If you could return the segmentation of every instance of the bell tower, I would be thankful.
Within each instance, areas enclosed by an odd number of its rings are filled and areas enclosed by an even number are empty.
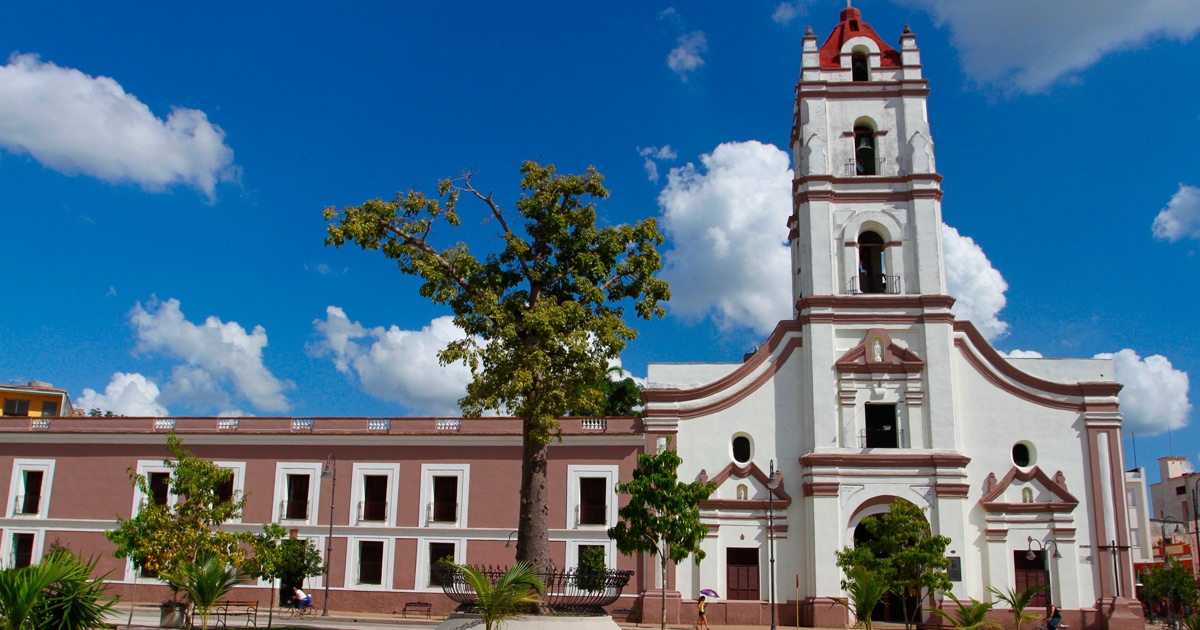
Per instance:
[[[944,295],[946,291],[941,239],[940,177],[937,173],[926,107],[927,90],[915,37],[906,26],[898,51],[889,45],[863,20],[859,9],[848,7],[840,12],[840,22],[820,47],[810,28],[803,39],[802,66],[796,92],[791,143],[795,168],[793,213],[789,221],[793,273],[793,300],[815,296],[902,295]]]

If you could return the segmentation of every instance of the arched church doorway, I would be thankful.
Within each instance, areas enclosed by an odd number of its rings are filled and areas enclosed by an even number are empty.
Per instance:
[[[920,602],[917,595],[909,595],[902,597],[894,593],[888,593],[875,608],[871,617],[872,621],[877,621],[893,623],[906,623],[905,615],[907,610],[909,615],[920,609]],[[874,542],[875,538],[867,524],[867,520],[888,511],[888,507],[893,501],[900,500],[895,497],[876,497],[859,508],[859,514],[867,513],[854,528],[853,538],[855,547]],[[920,621],[922,615],[918,615],[916,621]]]

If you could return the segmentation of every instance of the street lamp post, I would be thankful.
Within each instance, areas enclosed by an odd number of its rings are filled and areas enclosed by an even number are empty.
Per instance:
[[[327,539],[325,559],[324,590],[323,617],[328,617],[329,570],[330,569],[333,529],[334,509],[336,494],[336,456],[331,452],[327,458],[321,474],[321,479],[331,479],[331,491],[329,525],[329,532]]]
[[[1049,575],[1050,571],[1049,563],[1044,553],[1048,545],[1052,545],[1054,550],[1051,559],[1057,560],[1062,558],[1058,548],[1057,544],[1053,539],[1045,542],[1035,539],[1031,536],[1027,536],[1027,550],[1026,559],[1031,561],[1037,559],[1037,554],[1034,549],[1035,544],[1038,547],[1038,551],[1042,551],[1043,568]],[[1048,588],[1053,584],[1047,584]]]
[[[769,593],[771,617],[771,630],[776,630],[775,589],[775,572],[773,506],[774,491],[779,487],[780,481],[774,466],[773,458],[769,465],[769,475],[767,483],[768,490],[768,536],[769,558]]]

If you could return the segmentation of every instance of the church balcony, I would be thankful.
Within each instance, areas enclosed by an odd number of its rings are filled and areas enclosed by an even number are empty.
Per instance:
[[[848,293],[853,294],[878,294],[897,295],[901,293],[901,284],[899,275],[892,275],[860,273],[859,275],[851,278],[849,282]]]
[[[897,449],[903,447],[903,433],[901,428],[890,425],[886,425],[878,427],[860,430],[857,436],[860,449]]]
[[[872,160],[856,159],[848,159],[844,165],[843,176],[848,177],[891,176],[896,176],[900,174],[899,170],[899,166],[895,161],[880,157]]]

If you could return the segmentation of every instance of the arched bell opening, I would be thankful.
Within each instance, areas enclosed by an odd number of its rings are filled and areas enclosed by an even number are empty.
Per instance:
[[[855,157],[856,175],[863,176],[877,175],[876,139],[874,130],[868,126],[856,125],[854,129]]]
[[[869,53],[865,47],[856,47],[852,52],[851,60],[852,74],[852,80],[855,82],[865,82],[870,81],[870,74]]]
[[[859,268],[859,292],[878,294],[888,292],[888,279],[886,274],[885,255],[885,242],[882,236],[876,232],[868,230],[861,233],[858,238]]]

